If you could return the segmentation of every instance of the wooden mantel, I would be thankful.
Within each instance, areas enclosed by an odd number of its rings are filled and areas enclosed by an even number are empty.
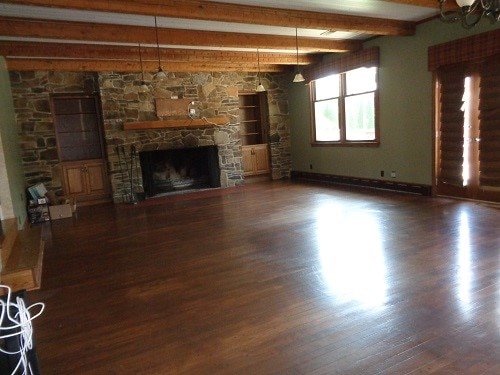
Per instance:
[[[132,122],[124,124],[124,130],[136,130],[155,129],[168,128],[201,127],[209,127],[225,125],[229,124],[229,119],[225,116],[220,116],[218,117],[191,119],[192,118],[184,119],[166,120],[154,121]]]

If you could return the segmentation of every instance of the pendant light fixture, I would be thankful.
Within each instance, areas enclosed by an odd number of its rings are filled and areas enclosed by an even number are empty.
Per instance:
[[[469,29],[476,25],[483,17],[490,19],[491,23],[500,22],[500,0],[455,0],[460,9],[456,11],[444,11],[444,5],[447,0],[438,0],[439,6],[440,8],[441,20],[445,22],[455,22],[459,21],[465,29]]]
[[[258,67],[258,84],[256,88],[256,92],[264,92],[266,91],[264,87],[261,82],[260,77],[260,63],[259,50],[257,47],[257,51]]]
[[[294,83],[301,82],[305,81],[305,80],[300,71],[299,66],[299,61],[298,42],[298,30],[296,27],[296,51],[297,63],[296,68],[297,72],[293,80]]]
[[[139,42],[139,55],[140,59],[141,75],[141,84],[138,90],[139,93],[145,93],[149,91],[148,87],[145,82],[144,78],[144,74],[141,49],[141,45]]]
[[[158,35],[157,18],[158,17],[154,16],[155,23],[156,41],[157,46],[158,64],[158,71],[155,73],[154,78],[160,80],[165,79],[166,77],[166,75],[161,65],[160,55],[160,51]]]

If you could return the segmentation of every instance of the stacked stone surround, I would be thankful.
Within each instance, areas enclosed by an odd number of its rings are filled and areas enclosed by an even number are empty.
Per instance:
[[[122,202],[130,191],[130,179],[125,172],[131,150],[166,149],[214,145],[218,147],[221,172],[221,186],[230,187],[244,184],[238,114],[238,92],[255,91],[256,73],[169,73],[167,78],[156,82],[148,72],[144,77],[149,89],[149,93],[138,93],[142,75],[135,73],[109,73],[55,72],[36,71],[32,72],[10,72],[11,83],[27,185],[43,182],[50,190],[63,190],[53,120],[50,108],[49,95],[53,93],[82,93],[89,88],[99,91],[101,96],[108,169],[115,202]],[[289,75],[264,74],[260,78],[267,90],[269,108],[272,179],[288,178],[291,166],[287,88]],[[226,116],[229,120],[226,125],[194,128],[180,128],[134,131],[124,131],[123,126],[126,122],[147,121],[157,121],[154,98],[186,98],[194,101],[202,117]],[[140,172],[134,171],[134,186],[141,186]]]
[[[219,165],[221,173],[221,187],[233,187],[243,183],[241,160],[241,149],[239,145],[238,126],[229,125],[205,128],[160,130],[132,131],[106,131],[106,137],[109,173],[113,194],[113,201],[117,203],[129,200],[131,189],[135,192],[143,192],[139,155],[141,151],[163,150],[181,148],[189,148],[213,145],[217,145],[219,157]]]

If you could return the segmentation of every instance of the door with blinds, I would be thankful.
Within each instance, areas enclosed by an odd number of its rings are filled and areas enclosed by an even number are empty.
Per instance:
[[[500,68],[500,55],[481,63],[442,67],[437,73],[437,112],[435,188],[438,195],[500,202]]]

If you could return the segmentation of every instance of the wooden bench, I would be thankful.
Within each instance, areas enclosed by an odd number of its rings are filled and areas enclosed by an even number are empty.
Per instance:
[[[24,290],[31,290],[40,288],[41,282],[43,255],[45,245],[45,241],[43,237],[43,226],[41,225],[30,227],[20,230],[17,229],[16,221],[6,220],[2,222],[1,245],[0,249],[3,268],[0,275],[0,283],[9,286],[13,291]]]

